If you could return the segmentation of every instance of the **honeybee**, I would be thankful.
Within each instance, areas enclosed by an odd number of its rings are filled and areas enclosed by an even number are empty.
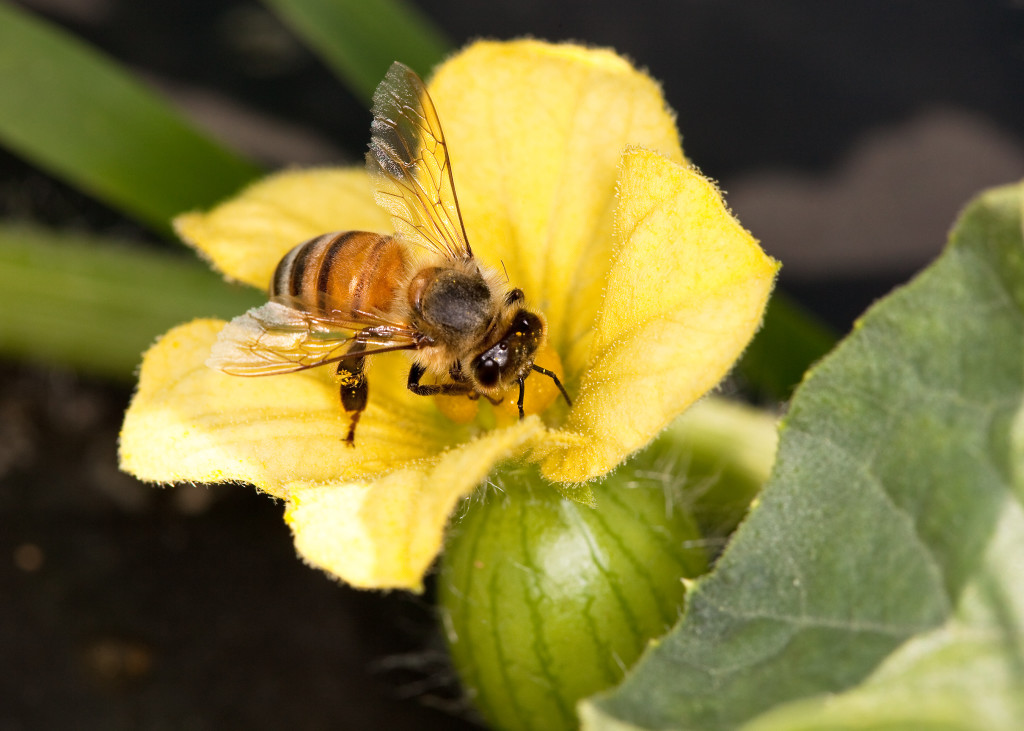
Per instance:
[[[377,203],[390,212],[397,233],[390,235],[359,231],[327,233],[294,247],[278,264],[269,287],[269,302],[230,321],[219,335],[206,364],[231,375],[252,376],[282,374],[335,363],[342,407],[351,419],[345,442],[354,446],[356,426],[368,400],[368,385],[364,370],[366,358],[387,351],[407,351],[413,359],[406,386],[417,395],[464,395],[500,403],[505,392],[518,383],[518,415],[523,419],[524,381],[532,371],[551,377],[568,404],[572,402],[556,374],[533,363],[547,333],[543,318],[525,307],[525,294],[474,258],[461,217],[447,147],[436,110],[419,75],[395,61],[374,94],[370,144],[367,161]],[[427,373],[448,380],[432,385],[420,383]]]

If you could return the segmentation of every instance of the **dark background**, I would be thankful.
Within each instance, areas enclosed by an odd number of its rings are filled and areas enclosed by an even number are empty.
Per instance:
[[[132,386],[91,380],[55,367],[0,361],[0,730],[50,728],[458,728],[469,724],[441,652],[428,597],[360,593],[337,584],[296,560],[280,506],[244,487],[152,489],[116,471],[116,435]],[[436,0],[418,5],[458,45],[475,37],[568,39],[615,47],[662,81],[692,160],[721,183],[736,214],[784,265],[781,286],[842,332],[868,304],[935,257],[957,212],[978,189],[1024,177],[1024,3],[985,0],[845,3],[683,0],[671,3],[635,0],[630,3]],[[21,2],[88,39],[145,77],[220,138],[273,166],[359,160],[368,138],[369,113],[261,4],[202,0],[28,0]],[[116,214],[0,150],[0,216],[172,247]]]

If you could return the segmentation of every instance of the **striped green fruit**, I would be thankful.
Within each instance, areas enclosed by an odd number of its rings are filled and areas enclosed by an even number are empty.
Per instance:
[[[695,577],[707,569],[707,555],[694,520],[681,501],[678,478],[622,468],[610,478],[592,486],[597,507],[566,500],[532,469],[505,470],[480,496],[471,501],[454,525],[443,556],[440,578],[440,602],[451,656],[465,688],[486,721],[496,729],[576,729],[576,701],[619,682],[647,644],[668,630],[679,618],[684,596],[683,577]]]

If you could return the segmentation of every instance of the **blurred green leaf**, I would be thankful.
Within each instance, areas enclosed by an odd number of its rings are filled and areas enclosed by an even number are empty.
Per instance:
[[[833,332],[784,293],[776,290],[769,303],[762,327],[748,347],[737,367],[738,374],[757,391],[767,397],[779,401],[787,401],[809,367],[832,349],[837,339]]]
[[[69,365],[81,370],[122,379],[130,379],[144,352],[159,335],[173,326],[196,317],[232,317],[265,300],[261,292],[227,284],[198,259],[113,246],[107,241],[25,227],[0,226],[0,356]]]
[[[277,11],[293,30],[307,41],[353,92],[368,102],[393,61],[401,61],[425,77],[450,50],[451,44],[435,26],[412,6],[398,0],[263,0],[266,4]]]
[[[259,174],[259,169],[198,132],[167,104],[106,57],[62,31],[7,3],[0,6],[0,143],[40,167],[165,233],[173,216],[186,210],[208,206],[232,193]]]
[[[711,575],[697,583],[682,623],[653,649],[617,689],[584,705],[588,729],[648,728],[751,729],[1018,729],[1024,714],[1024,514],[1020,500],[1024,479],[1024,238],[1021,226],[1022,185],[984,193],[963,214],[943,255],[916,279],[869,310],[852,334],[810,373],[799,389],[781,429],[781,441],[771,480]]]
[[[654,441],[626,463],[642,462],[649,474],[674,475],[688,483],[685,495],[688,509],[694,516],[705,540],[718,552],[743,518],[768,478],[777,448],[777,415],[737,402],[715,396],[707,396],[675,419]]]

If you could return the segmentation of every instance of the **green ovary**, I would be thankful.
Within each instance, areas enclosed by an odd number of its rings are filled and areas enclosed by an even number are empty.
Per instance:
[[[682,505],[677,484],[666,486],[664,479],[646,479],[626,468],[593,487],[597,508],[564,499],[532,469],[505,470],[496,480],[499,487],[472,501],[456,523],[446,547],[441,572],[441,601],[452,658],[466,689],[487,721],[497,729],[569,729],[577,727],[576,701],[618,683],[651,639],[664,634],[678,619],[685,595],[683,577],[695,577],[707,569],[707,554],[692,515]]]

